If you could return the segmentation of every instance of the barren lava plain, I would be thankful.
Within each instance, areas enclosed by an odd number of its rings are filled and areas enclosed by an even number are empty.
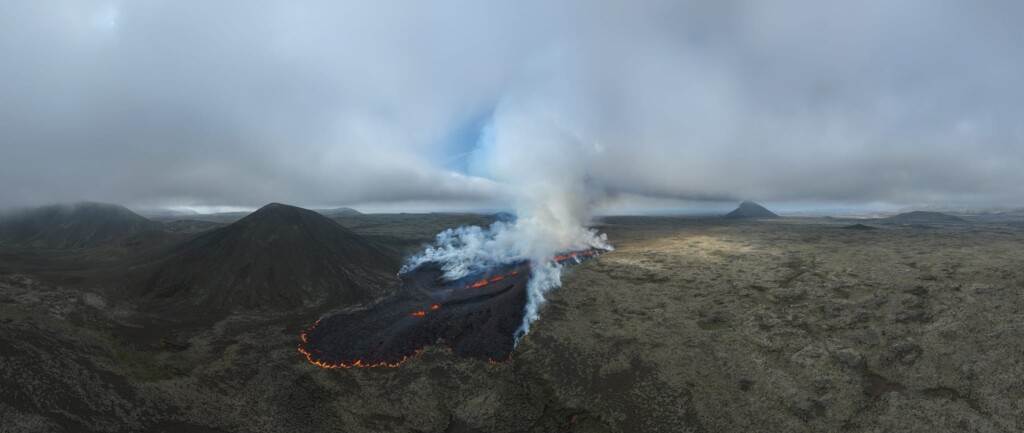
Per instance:
[[[322,305],[304,300],[297,309],[240,310],[208,322],[183,321],[177,316],[124,298],[119,282],[102,277],[119,273],[129,260],[193,239],[230,221],[172,223],[96,247],[62,232],[58,242],[0,246],[0,417],[1,431],[210,432],[346,431],[355,432],[679,431],[684,432],[749,431],[1024,431],[1024,267],[1024,217],[1010,216],[964,216],[965,222],[914,223],[816,218],[783,218],[759,221],[682,217],[607,217],[596,222],[617,249],[571,268],[540,313],[541,318],[504,363],[492,364],[475,357],[452,356],[462,346],[428,345],[397,368],[321,369],[296,350],[302,335],[321,316],[321,326],[355,320],[374,310],[392,294],[361,302]],[[490,222],[489,216],[448,214],[342,215],[333,220],[398,258],[413,251],[444,228]],[[428,296],[400,308],[405,316],[372,318],[390,324],[429,318],[434,301]],[[503,296],[505,286],[497,285],[465,296]],[[858,222],[878,230],[843,229]],[[43,249],[55,245],[77,245],[73,250]]]

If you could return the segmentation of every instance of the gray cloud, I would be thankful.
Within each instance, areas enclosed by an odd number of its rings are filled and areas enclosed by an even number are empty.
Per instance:
[[[768,2],[587,1],[511,2],[251,2],[78,1],[0,2],[0,206],[88,199],[139,205],[256,206],[274,200],[306,205],[411,202],[465,203],[489,206],[509,201],[508,173],[496,175],[478,158],[488,147],[483,130],[502,122],[489,116],[526,98],[532,119],[544,119],[589,150],[586,163],[571,165],[590,185],[613,197],[629,195],[691,199],[742,198],[788,202],[1024,204],[1024,129],[1018,120],[1024,112],[1023,57],[1018,54],[1022,8],[1017,2],[853,2],[843,5],[804,1]]]

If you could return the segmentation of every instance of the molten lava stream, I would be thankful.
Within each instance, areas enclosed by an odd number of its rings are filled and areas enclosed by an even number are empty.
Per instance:
[[[309,363],[326,369],[347,368],[352,368],[356,367],[363,368],[375,368],[380,367],[397,368],[408,360],[418,355],[423,349],[417,349],[413,355],[409,356],[403,356],[401,360],[393,363],[390,363],[383,361],[376,363],[365,363],[361,360],[357,360],[350,364],[340,363],[329,363],[322,361],[313,359],[312,354],[306,351],[300,346],[298,348],[298,352],[306,356]]]
[[[356,367],[363,368],[373,368],[382,367],[395,368],[403,364],[409,359],[418,355],[424,348],[415,349],[413,355],[406,355],[396,362],[390,362],[382,361],[374,363],[366,362],[358,359],[350,363],[336,362],[338,363],[331,363],[316,359],[313,359],[313,353],[307,350],[300,344],[297,349],[298,352],[305,356],[308,362],[313,365],[328,369],[345,368],[352,368]],[[308,334],[321,323],[322,319],[319,319],[311,326],[301,333],[300,337],[303,343],[307,343],[310,340]],[[322,349],[316,349],[317,353],[322,353]]]
[[[423,288],[434,288],[426,291],[437,303],[424,302],[418,306],[416,300],[397,296],[373,309],[321,318],[301,333],[298,350],[311,364],[324,368],[354,368],[397,367],[418,354],[428,345],[445,345],[455,355],[483,360],[491,364],[501,364],[511,359],[514,348],[514,333],[521,322],[525,299],[525,287],[530,279],[528,271],[535,263],[525,263],[516,267],[506,266],[504,274],[487,277],[461,287],[436,288],[430,285],[439,278],[434,274],[414,274],[404,277],[407,293],[423,294]],[[557,264],[573,259],[578,261],[600,254],[601,250],[594,249],[559,255],[548,261]],[[471,292],[467,289],[481,289],[482,293]],[[501,286],[488,287],[503,281]]]
[[[500,275],[487,279],[483,279],[465,286],[464,289],[471,289],[483,287],[488,285],[519,274],[521,273],[523,268],[528,269],[536,265],[530,262],[520,269],[516,269],[505,275]],[[600,254],[602,250],[596,249],[591,249],[557,256],[550,260],[549,262],[560,264],[565,261],[582,257],[587,257]],[[444,291],[453,291],[449,288]]]

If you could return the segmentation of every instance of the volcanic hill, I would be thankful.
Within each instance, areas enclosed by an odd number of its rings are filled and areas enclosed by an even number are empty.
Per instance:
[[[737,219],[775,218],[779,216],[758,204],[750,201],[744,201],[734,210],[725,215],[726,218]]]
[[[955,222],[963,222],[964,220],[958,217],[938,212],[928,211],[910,211],[912,212],[901,213],[890,217],[884,218],[886,221],[895,222],[920,223],[932,223]]]
[[[229,225],[208,232],[174,247],[140,267],[129,280],[129,290],[161,308],[168,306],[188,314],[215,314],[238,310],[290,311],[370,300],[397,287],[398,260],[379,246],[313,211],[287,205],[272,203]]]
[[[363,215],[363,213],[355,209],[347,207],[338,207],[340,208],[324,209],[314,209],[314,211],[320,214],[331,218],[343,216],[354,216]]]
[[[120,205],[88,202],[82,203],[50,205],[15,213],[0,219],[0,243],[24,247],[55,249],[81,249],[101,246],[128,235],[148,230],[160,230],[161,224],[141,216]]]

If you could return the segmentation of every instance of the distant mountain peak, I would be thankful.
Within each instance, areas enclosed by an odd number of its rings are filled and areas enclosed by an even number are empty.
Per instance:
[[[229,226],[246,227],[264,227],[268,230],[281,230],[285,229],[301,231],[317,230],[322,228],[347,230],[326,216],[314,211],[290,205],[275,202],[266,205],[247,215]]]
[[[272,202],[258,209],[250,214],[242,220],[252,217],[263,217],[277,215],[283,215],[300,213],[305,212],[313,212],[308,210],[293,206],[275,202]]]
[[[778,215],[770,211],[757,203],[750,201],[744,201],[734,210],[725,215],[726,218],[740,219],[769,218],[778,218]]]

